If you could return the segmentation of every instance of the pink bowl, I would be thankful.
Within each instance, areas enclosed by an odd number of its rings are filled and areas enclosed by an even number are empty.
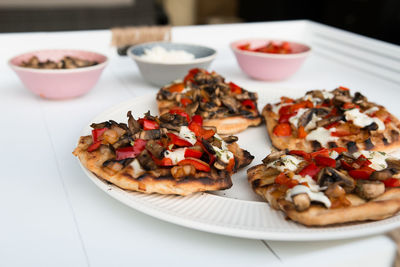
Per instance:
[[[108,61],[107,57],[98,53],[80,50],[75,50],[58,49],[54,50],[43,50],[31,52],[16,56],[9,60],[9,65],[16,73],[26,87],[34,93],[44,98],[53,99],[63,99],[76,97],[87,93],[97,82]],[[50,60],[59,61],[66,55],[99,62],[100,63],[94,66],[72,69],[39,69],[20,67],[21,63],[28,60],[33,56],[37,56],[40,61]]]
[[[251,49],[257,48],[265,45],[271,41],[280,44],[283,40],[259,39],[246,39],[232,42],[230,46],[234,53],[241,69],[248,75],[256,79],[269,81],[285,79],[294,74],[300,67],[312,49],[309,46],[295,42],[287,41],[291,46],[293,53],[289,54],[277,54],[257,52],[248,51],[244,51],[238,48],[240,46],[249,43]]]

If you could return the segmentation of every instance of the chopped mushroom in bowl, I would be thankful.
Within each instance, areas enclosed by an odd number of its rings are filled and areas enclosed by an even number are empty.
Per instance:
[[[9,65],[16,73],[26,88],[43,98],[52,99],[64,99],[76,97],[84,94],[91,90],[97,82],[103,70],[108,62],[107,56],[94,52],[81,50],[61,49],[54,49],[52,50],[41,50],[22,54],[14,57],[9,60]]]

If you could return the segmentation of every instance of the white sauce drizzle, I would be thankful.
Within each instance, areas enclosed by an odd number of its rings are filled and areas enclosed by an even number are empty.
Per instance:
[[[286,192],[286,197],[284,198],[288,201],[293,202],[293,196],[295,196],[299,194],[306,193],[312,202],[313,201],[323,203],[328,209],[331,205],[331,203],[329,199],[324,193],[320,192],[313,192],[306,186],[300,185],[298,185],[290,189]]]
[[[179,134],[180,135],[178,136],[187,141],[193,145],[197,142],[197,140],[194,132],[193,132],[186,126],[181,126]]]
[[[332,99],[334,96],[332,93],[325,90],[321,90],[322,93],[324,98],[327,99]]]
[[[225,141],[217,134],[216,134],[213,136],[221,142],[221,149],[215,146],[212,146],[214,150],[216,153],[217,158],[218,158],[223,162],[227,164],[229,163],[230,159],[234,157],[233,153],[230,151],[229,150]]]
[[[308,175],[304,176],[304,177],[300,175],[295,175],[291,178],[295,180],[296,180],[300,183],[302,183],[306,182],[308,185],[311,191],[315,192],[319,192],[321,189],[321,187]]]
[[[173,151],[168,151],[167,149],[164,153],[164,157],[167,158],[171,159],[173,165],[175,165],[179,162],[185,159],[185,154],[186,148],[178,148]]]
[[[318,127],[318,128],[312,131],[306,136],[306,140],[309,141],[316,141],[320,143],[322,145],[320,146],[327,147],[328,142],[336,141],[340,138],[333,136],[331,136],[332,131],[333,132],[337,130],[334,128],[329,129],[329,130],[322,127]]]
[[[289,155],[285,155],[283,156],[282,156],[278,159],[268,164],[267,167],[271,167],[283,172],[286,170],[293,171],[297,170],[299,163],[300,163],[304,160],[299,160],[299,159],[293,156]]]
[[[365,156],[365,157],[372,163],[368,166],[378,171],[385,169],[388,166],[386,160],[388,157],[388,155],[386,153],[377,151],[369,151],[363,150],[352,154],[356,158],[357,158],[361,155]]]
[[[344,112],[346,120],[349,121],[353,121],[353,124],[359,127],[364,127],[369,125],[373,123],[374,121],[378,126],[378,131],[382,131],[385,130],[385,126],[383,122],[380,119],[376,118],[369,117],[369,116],[365,114],[360,112],[359,109],[355,108],[354,109],[348,110]]]

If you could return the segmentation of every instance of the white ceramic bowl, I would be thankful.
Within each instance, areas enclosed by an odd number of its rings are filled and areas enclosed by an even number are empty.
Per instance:
[[[138,45],[129,48],[127,52],[130,57],[135,61],[143,77],[147,82],[160,87],[168,84],[177,79],[183,79],[190,69],[199,68],[207,69],[216,56],[217,51],[209,47],[191,44],[167,42],[152,42]],[[167,50],[183,50],[194,55],[196,57],[189,62],[181,63],[155,62],[146,60],[141,57],[144,53],[146,49],[150,49],[156,46],[160,46]]]

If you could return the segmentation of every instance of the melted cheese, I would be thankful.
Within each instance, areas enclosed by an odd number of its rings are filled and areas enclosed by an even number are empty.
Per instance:
[[[181,126],[179,134],[180,135],[178,136],[187,141],[193,145],[197,142],[197,140],[194,132],[193,132],[186,126]]]
[[[364,111],[364,114],[368,114],[369,115],[374,113],[379,110],[379,108],[375,106],[368,109],[369,110]]]
[[[360,112],[359,109],[355,108],[350,110],[345,111],[345,117],[347,121],[353,121],[353,124],[359,127],[365,127],[373,123],[374,121],[378,126],[378,131],[382,131],[385,130],[385,126],[383,122],[380,119],[376,118],[369,117],[369,116],[365,114]]]
[[[143,174],[145,171],[141,166],[138,160],[136,159],[134,159],[130,165],[133,169],[133,174],[134,178],[136,178]]]
[[[312,131],[306,136],[306,140],[309,141],[316,141],[320,143],[322,147],[327,147],[328,143],[334,141],[336,141],[340,138],[332,136],[331,137],[331,132],[333,132],[337,130],[334,128],[329,129],[329,130],[322,127],[318,127],[318,128]]]
[[[323,95],[324,99],[332,99],[334,96],[332,93],[325,90],[321,90],[321,91]]]
[[[388,157],[387,153],[375,151],[370,151],[362,150],[364,151],[360,151],[353,154],[354,157],[357,158],[361,155],[365,156],[365,157],[372,163],[368,166],[378,171],[385,169],[388,166],[386,160]]]
[[[313,192],[306,186],[300,185],[298,185],[290,189],[286,192],[286,197],[284,198],[288,201],[293,202],[293,196],[295,196],[299,194],[306,193],[312,202],[313,201],[323,203],[328,209],[331,205],[331,203],[329,199],[324,193],[320,192]]]
[[[319,185],[308,175],[304,176],[299,175],[295,175],[291,178],[295,180],[296,180],[300,183],[307,183],[311,191],[315,192],[319,192],[321,189]]]
[[[186,148],[179,148],[172,151],[168,151],[168,150],[164,152],[164,157],[167,158],[171,159],[173,165],[175,165],[182,160],[186,159],[185,158],[185,154]]]
[[[299,163],[300,163],[304,160],[301,160],[293,156],[289,155],[285,155],[283,156],[282,156],[278,159],[268,164],[267,167],[271,167],[276,169],[280,171],[280,172],[284,172],[286,170],[293,171],[297,170]]]

